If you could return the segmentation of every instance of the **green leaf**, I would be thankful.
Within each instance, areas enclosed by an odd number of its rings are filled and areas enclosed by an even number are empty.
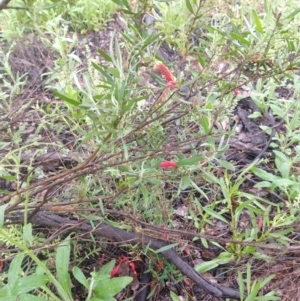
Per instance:
[[[211,130],[210,127],[210,122],[208,118],[204,116],[205,117],[202,117],[200,121],[200,125],[203,127],[205,134],[209,134]]]
[[[70,258],[70,240],[68,237],[63,243],[59,244],[58,248],[57,248],[55,264],[56,262],[56,271],[58,280],[60,283],[65,292],[70,296],[70,299],[72,299],[71,288],[71,282],[70,275],[68,271]]]
[[[288,178],[290,173],[290,169],[291,165],[290,162],[284,153],[283,153],[279,151],[275,150],[273,151],[275,154],[275,164],[280,173],[283,178]]]
[[[252,10],[252,15],[255,23],[256,29],[256,31],[262,34],[263,34],[264,31],[260,20],[255,10]]]
[[[295,10],[291,13],[291,14],[286,17],[285,19],[291,19],[295,17],[300,11],[300,8],[299,8]]]
[[[105,83],[108,84],[112,85],[114,81],[112,77],[111,77],[103,66],[100,65],[102,64],[97,64],[93,62],[92,61],[92,66],[102,74],[105,78],[107,82]]]
[[[96,298],[92,297],[94,298],[88,299],[88,301],[117,301],[114,297],[106,297],[106,299],[104,300],[105,299]]]
[[[251,170],[255,175],[266,181],[268,181],[272,182],[278,179],[277,178],[275,175],[274,175],[270,173],[266,172],[266,171],[256,167],[253,167]]]
[[[178,166],[183,166],[192,165],[196,163],[198,163],[205,158],[203,157],[205,156],[199,155],[185,159],[179,160],[177,163]]]
[[[186,175],[181,178],[180,187],[181,190],[185,190],[187,188],[191,185],[191,180],[189,175]]]
[[[241,36],[234,32],[233,32],[229,34],[231,35],[231,37],[235,39],[241,43],[242,44],[249,46],[251,45],[251,43]]]
[[[261,288],[263,287],[275,277],[274,273],[273,275],[271,275],[266,278],[263,278],[265,279],[259,281],[260,287]]]
[[[21,272],[21,265],[24,258],[24,254],[22,252],[21,254],[17,254],[10,264],[9,270],[8,273],[8,283],[9,287],[14,287],[19,277],[18,277]]]
[[[175,243],[168,245],[158,249],[154,252],[158,253],[156,254],[161,253],[174,247],[178,245],[180,243]]]
[[[200,55],[198,55],[198,60],[201,66],[201,67],[205,67],[206,63],[205,59]]]
[[[128,0],[112,0],[112,1],[120,6],[125,7],[130,11],[131,11],[131,8],[127,1]]]
[[[103,274],[101,275],[105,274],[109,275],[114,267],[115,265],[116,260],[115,262],[115,260],[111,260],[111,261],[107,263],[103,266],[101,268],[97,273],[98,274]]]
[[[186,0],[186,6],[189,11],[193,14],[194,14],[193,8],[189,0]]]
[[[89,289],[89,284],[85,276],[81,270],[81,269],[76,266],[74,268],[73,266],[72,272],[76,280],[80,283],[87,289]]]
[[[121,113],[124,113],[131,110],[134,105],[135,104],[142,100],[147,98],[151,96],[151,94],[147,94],[139,97],[137,97],[130,99],[126,104],[124,101],[124,106],[121,111]]]
[[[105,300],[109,300],[107,299],[114,296],[118,293],[128,285],[134,279],[131,277],[126,277],[121,277],[109,279],[105,279],[100,282],[94,289],[93,294],[94,292],[95,297]]]
[[[9,181],[16,180],[16,177],[12,175],[6,171],[4,170],[0,170],[0,177],[4,179]]]
[[[39,288],[45,285],[49,282],[49,278],[45,275],[38,275],[34,274],[36,275],[31,275],[17,279],[16,285],[15,286],[12,291],[12,294],[15,295],[26,293]]]
[[[41,297],[36,296],[31,294],[22,294],[20,297],[20,301],[47,301],[50,299],[45,299]]]
[[[99,49],[98,50],[99,53],[106,61],[113,62],[112,58],[105,52],[103,50]]]
[[[5,148],[12,143],[10,142],[2,142],[4,141],[0,142],[0,150],[1,150]]]
[[[204,208],[202,209],[210,215],[222,221],[227,224],[228,222],[221,214],[215,211],[210,208],[206,207],[202,207]]]
[[[239,301],[243,301],[244,299],[244,291],[245,287],[244,286],[244,282],[243,280],[241,271],[238,271],[238,280],[237,278],[238,282],[239,288],[241,300]]]
[[[77,106],[81,104],[80,102],[65,95],[64,95],[53,89],[52,92],[54,95],[58,97],[62,100],[72,105]]]
[[[246,301],[253,301],[255,297],[256,297],[260,288],[259,287],[259,283],[255,282],[254,281],[254,285],[252,285],[251,291],[245,300]]]
[[[298,183],[289,179],[283,178],[279,178],[275,180],[271,183],[274,185],[279,186],[290,186],[295,184],[297,185]]]
[[[121,32],[120,33],[127,42],[132,45],[135,45],[135,41],[131,39],[132,38],[125,33]]]
[[[170,296],[172,300],[173,301],[181,301],[181,299],[172,291],[170,291]]]
[[[157,34],[153,36],[151,35],[146,39],[141,48],[140,51],[142,51],[149,45],[159,38],[161,34],[159,34],[161,33]]]
[[[217,159],[218,163],[224,168],[231,171],[235,171],[235,169],[234,165],[227,161],[223,160]]]
[[[219,254],[218,258],[216,258],[210,261],[200,263],[199,265],[196,265],[194,269],[199,273],[204,273],[202,272],[208,271],[220,265],[226,264],[230,262],[232,259],[232,255],[228,252],[223,252]]]
[[[24,239],[28,242],[31,247],[33,243],[32,226],[32,225],[33,224],[29,223],[25,225],[24,224],[23,231],[23,235]]]
[[[200,274],[213,269],[219,266],[220,264],[220,260],[216,259],[213,259],[215,260],[204,262],[203,262],[195,266],[194,269]]]
[[[113,67],[109,67],[108,70],[108,72],[112,75],[117,78],[120,78],[120,73],[118,69]]]
[[[5,218],[5,211],[7,207],[9,204],[8,202],[7,204],[1,205],[0,208],[0,228],[2,228],[4,224]]]

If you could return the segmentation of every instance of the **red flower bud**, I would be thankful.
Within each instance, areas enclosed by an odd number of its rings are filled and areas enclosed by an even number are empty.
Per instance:
[[[164,75],[165,79],[167,82],[167,87],[171,89],[173,89],[177,87],[176,79],[174,77],[168,68],[163,63],[159,63],[158,66],[160,70],[161,70]]]
[[[164,161],[160,163],[159,166],[161,168],[165,168],[163,169],[168,168],[174,168],[178,167],[176,162],[172,161]]]

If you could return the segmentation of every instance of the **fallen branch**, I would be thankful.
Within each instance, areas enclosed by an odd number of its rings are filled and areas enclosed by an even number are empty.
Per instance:
[[[65,218],[58,215],[46,212],[38,212],[32,217],[31,221],[34,225],[50,227],[71,227],[73,232],[75,227],[78,232],[85,233],[91,233],[95,236],[104,237],[121,244],[125,243],[135,245],[140,243],[148,246],[153,249],[159,249],[168,245],[166,242],[138,233],[129,232],[101,223],[94,228],[87,223],[83,223]],[[169,249],[160,253],[172,263],[187,277],[216,297],[223,298],[227,298],[240,299],[240,295],[238,291],[233,289],[214,284],[204,278],[194,270],[191,266],[184,262],[174,249]],[[20,215],[16,216],[10,216],[9,219],[15,222],[23,222],[23,216]]]

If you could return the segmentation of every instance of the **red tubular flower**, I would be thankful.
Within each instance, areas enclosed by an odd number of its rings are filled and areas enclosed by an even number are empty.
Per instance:
[[[160,70],[161,70],[164,75],[165,79],[167,82],[167,87],[171,89],[173,89],[177,87],[176,79],[174,77],[168,68],[163,63],[159,63],[158,66]]]
[[[116,266],[114,267],[110,274],[110,276],[111,278],[115,276],[118,272],[120,268],[121,264],[121,262]]]
[[[178,167],[176,162],[172,161],[164,161],[160,163],[159,166],[159,167],[164,169],[169,168],[176,168]]]
[[[130,263],[129,264],[129,265],[133,274],[136,275],[137,274],[136,269],[136,267],[134,263],[132,262]]]

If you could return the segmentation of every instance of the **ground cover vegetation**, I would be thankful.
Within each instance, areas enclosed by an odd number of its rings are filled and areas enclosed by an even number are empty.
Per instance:
[[[233,1],[179,0],[173,1],[139,0],[54,1],[38,0],[3,0],[0,4],[0,96],[0,257],[0,300],[136,300],[300,300],[299,284],[300,138],[299,4],[297,0]]]

